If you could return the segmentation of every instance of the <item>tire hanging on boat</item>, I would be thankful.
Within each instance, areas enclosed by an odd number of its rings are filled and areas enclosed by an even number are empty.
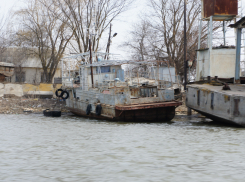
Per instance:
[[[55,93],[57,97],[62,97],[63,95],[63,90],[61,89],[57,89]],[[60,94],[58,93],[61,92]]]
[[[67,91],[63,91],[62,93],[62,97],[61,95],[62,99],[66,99],[69,98],[69,93]],[[64,95],[65,95],[65,96],[64,97]]]
[[[97,116],[101,115],[101,111],[102,109],[101,104],[100,104],[96,106],[96,115],[99,115]]]
[[[92,107],[91,104],[88,104],[86,111],[86,115],[89,115],[91,111]]]

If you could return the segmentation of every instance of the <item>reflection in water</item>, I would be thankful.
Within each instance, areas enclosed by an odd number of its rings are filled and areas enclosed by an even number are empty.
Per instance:
[[[199,118],[185,117],[178,116],[170,123],[115,123],[104,121],[100,121],[70,116],[63,116],[60,118],[47,118],[40,115],[0,115],[0,122],[1,126],[0,131],[0,181],[107,181],[117,181],[121,182],[128,181],[212,181],[244,181],[245,157],[245,129],[237,127],[225,126],[203,122]]]

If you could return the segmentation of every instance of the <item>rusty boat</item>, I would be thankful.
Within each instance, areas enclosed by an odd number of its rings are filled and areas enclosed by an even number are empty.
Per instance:
[[[172,69],[165,65],[161,67],[161,62],[149,61],[133,61],[113,59],[105,60],[103,58],[107,53],[92,52],[92,54],[88,53],[73,55],[62,59],[62,87],[56,95],[66,99],[67,108],[76,115],[86,117],[114,121],[141,122],[163,122],[172,120],[175,115],[175,108],[182,104],[181,102],[175,100],[175,93],[180,93],[180,84],[177,83],[178,78],[176,78],[173,67]],[[79,70],[74,71],[72,67],[72,59],[79,59],[84,61],[80,61]]]

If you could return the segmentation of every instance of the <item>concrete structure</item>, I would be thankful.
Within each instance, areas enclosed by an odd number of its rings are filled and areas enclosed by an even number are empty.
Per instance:
[[[47,97],[56,97],[55,95],[55,91],[62,86],[60,85],[62,84],[55,84],[57,85],[49,84],[41,84],[37,85],[27,84],[21,84],[5,83],[0,83],[0,97],[11,96],[24,97],[22,96]]]
[[[223,90],[223,85],[218,83],[213,82],[216,85],[208,84],[204,84],[200,85],[198,84],[188,85],[187,88],[186,101],[186,105],[196,111],[213,120],[222,122],[239,124],[240,125],[245,126],[245,87],[244,85],[229,85],[231,90]]]
[[[36,48],[30,48],[12,47],[8,47],[4,53],[3,54],[0,60],[5,61],[3,62],[13,63],[15,66],[15,70],[11,77],[7,78],[6,82],[17,83],[21,83],[38,84],[43,82],[43,71],[41,62],[39,58],[35,55],[33,55],[33,50],[34,52]],[[52,83],[54,83],[54,78],[61,77],[61,69],[59,65],[54,76]]]
[[[235,47],[219,47],[215,48],[207,49],[202,49],[198,50],[198,56],[196,70],[196,81],[207,79],[208,76],[214,77],[217,76],[221,78],[230,78],[234,77],[235,73],[236,52],[236,51]]]
[[[38,84],[43,82],[42,78],[43,74],[43,71],[41,63],[39,59],[35,58],[29,58],[23,62],[20,66],[20,70],[18,72],[17,68],[16,70],[12,77],[8,78],[11,83],[25,83],[34,84]],[[54,82],[54,78],[57,77],[61,77],[61,71],[60,67],[57,69],[54,77],[52,83]]]

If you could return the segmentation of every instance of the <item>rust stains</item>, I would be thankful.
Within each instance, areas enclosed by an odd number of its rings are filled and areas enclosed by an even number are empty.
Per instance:
[[[131,96],[138,97],[139,97],[139,93],[140,95],[139,90],[140,92],[139,88],[130,88],[130,89]]]
[[[151,103],[141,104],[129,105],[125,106],[123,105],[119,105],[115,106],[116,111],[117,110],[122,110],[120,111],[127,110],[135,110],[144,109],[155,108],[170,107],[174,106],[176,107],[182,105],[182,103],[181,102],[173,101],[171,102],[165,102]]]
[[[209,18],[207,17],[218,15],[216,18],[216,20],[223,20],[222,17],[219,18],[218,16],[235,16],[238,14],[238,0],[203,0],[203,18]]]
[[[230,96],[228,95],[224,95],[224,99],[225,103],[229,101],[230,101]]]
[[[234,110],[233,115],[236,117],[240,115],[239,108],[240,99],[234,99]]]
[[[200,106],[200,90],[197,90],[197,105]]]

